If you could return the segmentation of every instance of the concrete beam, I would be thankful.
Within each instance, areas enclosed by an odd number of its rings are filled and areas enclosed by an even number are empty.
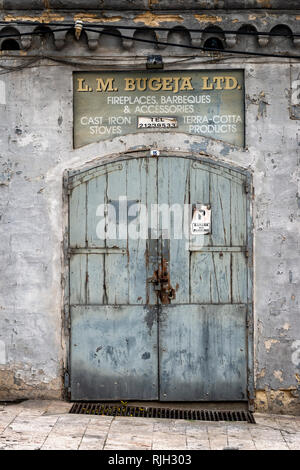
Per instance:
[[[62,10],[162,10],[218,10],[223,9],[227,10],[250,9],[272,9],[287,10],[300,9],[299,0],[266,0],[174,0],[171,2],[167,0],[91,0],[87,2],[84,0],[0,0],[0,10],[45,10],[49,9]]]

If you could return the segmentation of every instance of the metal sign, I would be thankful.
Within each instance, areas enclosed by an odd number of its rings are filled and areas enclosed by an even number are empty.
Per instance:
[[[138,132],[179,132],[195,135],[199,135],[217,139],[239,146],[244,146],[244,74],[242,70],[235,70],[159,71],[109,72],[74,72],[74,147],[78,148],[90,143]]]
[[[193,207],[193,212],[191,226],[191,235],[205,235],[211,233],[211,205],[195,204]]]

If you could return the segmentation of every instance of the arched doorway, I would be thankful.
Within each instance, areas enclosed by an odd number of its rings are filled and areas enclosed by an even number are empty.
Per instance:
[[[249,175],[243,171],[204,157],[200,159],[189,156],[152,156],[141,154],[122,156],[119,160],[72,173],[69,178],[69,236],[71,337],[70,348],[71,400],[150,400],[173,401],[248,401],[248,364],[249,360],[248,325],[252,299],[251,274],[252,244],[249,213],[250,209]],[[207,226],[203,226],[202,212],[206,212]],[[191,225],[198,219],[200,225]]]

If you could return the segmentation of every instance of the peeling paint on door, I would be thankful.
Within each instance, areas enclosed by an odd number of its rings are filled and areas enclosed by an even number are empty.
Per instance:
[[[231,400],[246,401],[248,397],[247,333],[248,299],[252,297],[248,289],[247,206],[246,175],[213,163],[185,158],[160,156],[154,157],[131,158],[122,161],[119,171],[111,171],[111,164],[78,173],[70,178],[70,299],[71,321],[71,397],[75,400],[124,399],[184,401],[218,401]],[[206,235],[190,234],[190,219],[187,224],[187,238],[175,236],[175,209],[202,203],[211,210],[211,230]],[[147,227],[140,231],[148,237],[125,239],[116,235],[120,233],[122,208],[116,209],[117,203],[126,195],[125,223],[143,223],[130,215],[134,202],[145,205],[151,217],[146,219]],[[106,223],[106,233],[114,233],[112,238],[100,238],[96,229],[100,215]],[[98,211],[102,203],[107,207],[109,202],[112,206],[119,225],[113,232],[109,229],[113,219],[109,209]],[[165,209],[171,207],[173,211],[167,226],[163,215]]]

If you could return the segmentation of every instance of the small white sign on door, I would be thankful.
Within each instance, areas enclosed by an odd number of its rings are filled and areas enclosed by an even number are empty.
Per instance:
[[[191,235],[205,235],[211,233],[211,208],[210,204],[194,204],[193,209],[191,227]]]

